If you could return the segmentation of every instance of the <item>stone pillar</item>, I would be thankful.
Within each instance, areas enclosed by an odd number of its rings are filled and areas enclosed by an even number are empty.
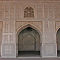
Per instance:
[[[2,46],[1,54],[3,58],[15,58],[16,56],[16,50],[15,37],[15,33],[13,32],[14,33],[10,32],[9,31],[10,28],[8,28],[10,24],[8,23],[9,24],[7,25],[6,26],[7,22],[4,22],[4,23],[5,27],[8,26],[7,27],[7,28],[8,29],[4,28],[8,31],[7,32],[3,32],[3,33]]]
[[[56,39],[55,26],[55,22],[54,21],[50,21],[46,20],[48,21],[43,21],[43,37],[42,44],[42,48],[41,52],[42,50],[41,54],[42,52],[42,57],[57,57],[57,48]]]
[[[16,41],[15,37],[16,39],[15,34],[15,19],[14,14],[15,16],[14,11],[15,13],[14,8],[14,7],[9,5],[9,2],[8,5],[6,1],[5,9],[4,13],[5,11],[5,18],[4,16],[5,21],[3,21],[3,32],[2,36],[3,36],[1,48],[2,48],[1,51],[1,56],[4,58],[16,58],[16,43],[15,39]]]

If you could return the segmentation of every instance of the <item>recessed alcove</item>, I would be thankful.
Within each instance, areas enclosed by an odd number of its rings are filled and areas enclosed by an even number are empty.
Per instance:
[[[57,45],[57,56],[60,57],[60,28],[59,28],[56,35]]]
[[[18,56],[22,56],[23,57],[27,56],[28,57],[33,56],[31,57],[36,56],[40,56],[40,36],[38,32],[34,29],[30,27],[28,27],[24,29],[20,32],[19,31],[18,40]]]

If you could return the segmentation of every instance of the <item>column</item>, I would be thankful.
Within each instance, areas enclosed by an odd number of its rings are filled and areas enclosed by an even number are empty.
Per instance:
[[[57,57],[57,48],[56,39],[55,26],[55,22],[54,21],[50,21],[46,20],[47,21],[43,21],[43,35],[42,46],[42,50],[41,54],[42,52],[42,57]]]

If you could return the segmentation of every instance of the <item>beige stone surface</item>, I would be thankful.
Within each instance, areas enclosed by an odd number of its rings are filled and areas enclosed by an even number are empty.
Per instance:
[[[3,27],[3,23],[4,22],[0,21],[0,57],[1,55],[1,50],[2,38],[2,33]]]
[[[57,51],[56,44],[52,44],[48,43],[50,44],[42,44],[42,56],[45,57],[57,57]]]
[[[56,34],[58,30],[60,27],[60,0],[0,0],[0,21],[1,21],[0,24],[0,40],[1,48],[0,46],[1,53],[1,57],[7,57],[5,58],[10,57],[14,57],[18,56],[18,35],[20,32],[21,31],[27,27],[29,26],[35,29],[39,32],[41,40],[41,56],[44,57],[49,57],[47,56],[52,57],[56,57],[57,55],[57,47],[56,38]],[[34,18],[29,18],[31,17],[25,18],[24,17],[24,9],[27,7],[32,7],[34,10]],[[2,23],[3,21],[3,23],[2,25]]]

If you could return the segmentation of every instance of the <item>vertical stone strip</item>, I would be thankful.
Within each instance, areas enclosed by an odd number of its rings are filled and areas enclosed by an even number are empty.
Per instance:
[[[2,46],[2,51],[1,49],[2,53],[3,54],[1,54],[3,58],[15,58],[16,56],[16,48],[15,35],[15,10],[14,12],[15,8],[14,6],[11,2],[11,5],[10,2],[6,2],[5,5],[4,9],[5,7],[4,11],[5,9],[4,13],[5,12],[4,16],[5,15],[4,19],[5,17],[5,21],[3,23],[3,33]]]
[[[56,51],[57,52],[56,48],[57,49],[56,45],[57,47],[56,42],[56,38],[55,34],[56,36],[55,31],[55,22],[53,21],[44,21],[43,24],[43,35],[42,48],[42,57],[56,57],[57,55]]]

